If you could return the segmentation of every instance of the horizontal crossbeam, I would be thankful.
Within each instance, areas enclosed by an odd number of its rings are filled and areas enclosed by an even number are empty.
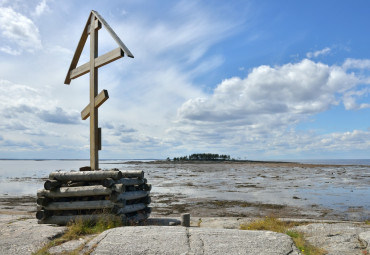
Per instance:
[[[109,98],[108,91],[106,90],[102,90],[95,98],[95,108],[97,108],[101,105]],[[82,120],[86,120],[90,115],[90,103],[89,105],[85,107],[83,111],[81,112],[81,116]]]
[[[105,65],[110,63],[124,56],[124,53],[121,48],[116,48],[116,49],[96,58],[95,61],[95,68],[98,68]],[[90,62],[88,62],[70,71],[69,77],[70,79],[74,79],[79,77],[89,72],[90,70]]]

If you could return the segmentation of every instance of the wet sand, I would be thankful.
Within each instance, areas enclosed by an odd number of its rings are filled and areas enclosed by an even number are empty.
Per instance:
[[[293,163],[265,162],[205,162],[177,163],[163,161],[159,162],[132,162],[117,164],[117,168],[123,169],[144,170],[149,183],[154,186],[151,193],[152,199],[153,216],[178,217],[180,213],[188,212],[195,217],[257,217],[271,215],[282,218],[341,220],[362,221],[370,219],[370,177],[370,167],[363,166],[314,165]],[[24,196],[20,197],[0,196],[0,214],[24,215],[21,217],[33,217],[36,207],[35,196]],[[43,181],[39,179],[40,189]],[[22,179],[12,181],[22,182]]]
[[[285,218],[343,220],[362,221],[370,219],[370,167],[366,166],[330,165],[321,165],[290,163],[272,162],[216,162],[176,163],[163,162],[137,163],[126,163],[126,168],[144,170],[149,183],[153,183],[152,198],[152,206],[154,215],[173,216],[186,212],[201,217],[257,217],[269,215]]]

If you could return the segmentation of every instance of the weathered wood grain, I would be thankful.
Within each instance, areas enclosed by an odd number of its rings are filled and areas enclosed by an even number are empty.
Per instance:
[[[66,181],[101,181],[107,178],[111,178],[117,180],[122,178],[122,174],[121,171],[114,171],[110,170],[106,171],[101,170],[97,171],[93,171],[75,172],[53,172],[49,174],[49,179],[53,180]]]
[[[53,211],[56,210],[60,211],[61,210],[77,210],[98,209],[109,209],[115,207],[122,207],[125,205],[122,203],[114,203],[108,200],[95,200],[93,201],[82,201],[62,202],[53,202],[43,207],[44,209]]]
[[[102,90],[95,99],[95,107],[99,107],[100,106],[108,99],[109,99],[108,91],[106,90]],[[86,120],[90,115],[90,103],[89,105],[85,107],[81,113],[81,116],[82,120]]]
[[[37,192],[37,196],[43,196],[51,198],[72,197],[96,196],[99,195],[109,195],[112,193],[112,189],[99,185],[95,185],[93,186],[69,187],[62,187],[51,191],[49,190],[42,189]]]

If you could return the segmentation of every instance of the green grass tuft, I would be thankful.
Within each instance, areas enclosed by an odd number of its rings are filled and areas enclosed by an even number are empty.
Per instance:
[[[263,230],[277,232],[286,234],[292,238],[296,246],[301,252],[302,254],[307,255],[321,255],[326,254],[325,250],[321,249],[312,245],[304,238],[304,234],[302,232],[291,230],[289,229],[300,224],[298,223],[288,222],[284,222],[280,220],[275,217],[270,216],[270,217],[266,216],[265,218],[258,220],[252,222],[247,224],[242,224],[240,227],[241,230]]]
[[[120,217],[108,214],[102,214],[96,222],[88,220],[84,220],[78,217],[75,221],[71,222],[67,225],[67,229],[65,233],[60,237],[47,243],[46,245],[33,254],[36,255],[47,255],[51,254],[47,251],[52,247],[57,246],[68,241],[72,240],[76,240],[83,236],[102,233],[104,231],[113,228],[123,226],[122,221]],[[73,251],[68,254],[79,254],[79,249]],[[83,248],[84,244],[80,247]]]

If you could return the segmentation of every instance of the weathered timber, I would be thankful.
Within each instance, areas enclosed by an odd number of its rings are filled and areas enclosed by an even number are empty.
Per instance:
[[[82,181],[76,182],[68,181],[65,186],[64,184],[63,187],[77,187],[86,186],[87,184],[86,182]],[[97,184],[92,184],[95,185],[99,185]]]
[[[90,165],[93,170],[99,170],[98,146],[98,110],[95,106],[95,99],[98,93],[98,68],[95,67],[95,60],[98,56],[98,29],[96,29],[91,26],[90,35],[90,59],[89,63],[90,69],[90,101],[89,105],[90,111]],[[90,24],[94,24],[95,20],[96,20],[95,15],[91,15],[91,20]]]
[[[122,173],[119,171],[104,171],[100,170],[98,171],[94,171],[72,172],[54,172],[50,173],[49,178],[53,180],[64,181],[99,181],[103,180],[107,178],[118,179],[122,178]]]
[[[124,56],[124,53],[121,48],[117,48],[103,55],[96,58],[95,61],[95,67],[98,68],[110,63]],[[89,72],[90,70],[90,63],[86,63],[70,71],[70,78],[73,79],[77,78]]]
[[[121,40],[114,31],[99,13],[93,10],[92,12],[97,18],[104,26],[107,30],[108,32],[116,42],[119,46],[126,54],[129,57],[134,58],[133,54],[130,51]]]
[[[181,215],[181,226],[188,227],[190,227],[190,214],[188,213],[184,213],[182,214]]]
[[[39,220],[41,220],[49,217],[52,216],[52,212],[44,210],[40,210],[36,212],[36,218]]]
[[[139,185],[138,187],[140,190],[151,191],[152,187],[152,185],[150,184],[141,184],[143,185]]]
[[[76,210],[97,209],[109,209],[115,207],[122,207],[125,205],[122,203],[114,203],[108,200],[96,200],[92,201],[82,201],[62,202],[53,202],[45,206],[44,205],[44,209],[53,211],[56,210]]]
[[[111,178],[107,178],[102,181],[102,185],[105,187],[110,187],[115,184],[122,184],[126,186],[130,186],[144,184],[148,181],[144,178],[143,179],[133,178],[122,178],[118,180],[114,180]]]
[[[77,197],[90,196],[105,195],[109,195],[112,193],[112,189],[104,187],[100,185],[96,185],[95,186],[91,186],[69,187],[62,187],[51,191],[42,189],[43,190],[38,190],[37,195],[38,196],[43,196],[51,198],[70,197]]]
[[[36,203],[39,205],[45,206],[46,205],[53,201],[51,198],[49,198],[45,197],[40,194],[40,197],[39,194],[37,194],[37,198]]]
[[[81,167],[80,166],[79,171],[91,171],[91,167],[89,166],[83,166],[85,167]]]
[[[95,20],[94,27],[94,29],[98,29],[98,30],[102,28],[102,25],[100,21],[99,20]],[[88,27],[88,35],[90,32],[91,28],[91,24],[89,24]]]
[[[130,200],[137,199],[145,197],[149,195],[149,192],[147,191],[134,191],[130,192],[120,193],[115,193],[111,195],[111,200],[114,201]]]
[[[91,12],[85,26],[65,79],[65,84],[70,84],[71,80],[76,78],[89,72],[90,74],[90,104],[82,111],[81,115],[82,119],[86,119],[90,116],[90,166],[92,170],[99,170],[99,156],[98,151],[101,150],[101,133],[98,128],[98,107],[108,99],[108,94],[106,90],[103,90],[98,96],[98,68],[102,66],[110,63],[126,55],[133,58],[133,55],[99,13],[95,11],[91,11]],[[116,42],[119,47],[99,57],[98,54],[98,32],[102,25],[105,27],[108,32]],[[88,37],[90,35],[90,58],[89,62],[77,67],[78,62]]]
[[[120,170],[121,174],[122,172],[122,177],[125,178],[136,178],[143,179],[144,177],[144,171],[140,170]]]
[[[98,214],[94,214],[90,215],[80,215],[60,216],[52,216],[48,218],[41,220],[38,221],[39,224],[49,224],[66,225],[71,222],[76,220],[81,219],[84,221],[90,221],[95,222],[99,220],[100,218],[104,217],[104,219],[107,219],[107,217],[112,217],[113,220],[115,218],[119,216],[117,216],[109,214],[100,215]]]
[[[147,207],[143,210],[147,213],[150,214],[152,212],[152,208],[151,207]]]
[[[151,198],[152,197],[149,196],[145,197],[139,200],[142,204],[143,203],[147,204],[147,205],[151,203]]]
[[[47,190],[51,190],[62,186],[62,182],[55,180],[46,180],[44,184],[44,188]]]
[[[120,214],[124,214],[134,212],[141,210],[142,210],[147,206],[143,203],[137,203],[139,204],[126,205],[122,208],[115,208],[115,213],[119,215]]]
[[[111,187],[112,189],[112,190],[118,193],[122,193],[125,192],[125,185],[121,184],[115,184]]]
[[[107,90],[103,90],[96,96],[95,101],[95,107],[99,107],[101,105],[108,99],[109,99],[108,91]],[[85,107],[81,113],[81,116],[82,120],[86,120],[90,115],[90,107],[89,105]]]

